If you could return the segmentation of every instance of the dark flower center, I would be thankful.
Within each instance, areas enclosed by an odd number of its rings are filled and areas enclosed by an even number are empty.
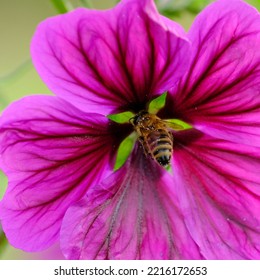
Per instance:
[[[121,125],[128,123],[132,125],[134,131],[123,140],[119,146],[117,154],[117,157],[114,169],[117,170],[123,165],[133,149],[137,139],[142,147],[144,153],[148,159],[153,159],[161,166],[169,169],[173,150],[173,138],[172,131],[190,129],[190,125],[180,120],[175,119],[173,120],[163,120],[156,115],[165,106],[166,96],[166,92],[150,102],[145,110],[142,110],[135,114],[129,111],[107,116],[109,119]]]

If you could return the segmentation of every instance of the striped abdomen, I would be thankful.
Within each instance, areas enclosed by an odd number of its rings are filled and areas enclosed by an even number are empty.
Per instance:
[[[165,166],[169,165],[170,164],[173,148],[173,138],[171,133],[166,129],[158,129],[160,130],[151,131],[148,135],[146,139],[147,152],[151,155],[151,157],[155,159],[160,165]]]

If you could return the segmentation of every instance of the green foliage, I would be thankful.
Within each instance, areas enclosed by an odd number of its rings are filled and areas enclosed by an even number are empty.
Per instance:
[[[192,13],[195,14],[199,13],[203,8],[212,2],[214,1],[212,0],[192,0],[190,4],[190,5],[187,6],[187,10]]]
[[[158,0],[154,1],[156,2],[158,9],[162,11],[166,11],[168,10],[177,12],[186,9],[186,7],[188,7],[192,1],[193,0]]]
[[[182,16],[183,13],[188,12],[193,14],[197,14],[198,13],[207,5],[212,2],[214,1],[212,0],[158,0],[156,1],[159,11],[166,16],[172,18],[179,16],[178,17]]]
[[[148,108],[149,113],[156,114],[158,113],[160,109],[162,109],[165,105],[167,94],[166,92],[164,93],[151,101]]]
[[[137,137],[135,132],[134,132],[131,134],[122,141],[119,147],[117,154],[114,170],[118,170],[126,161],[132,150]]]
[[[2,231],[0,226],[0,258],[1,260],[1,255],[4,253],[6,246],[7,248],[8,242],[6,238],[4,233]]]
[[[94,8],[92,2],[89,0],[80,0],[80,2],[83,7],[90,8]]]
[[[129,122],[129,119],[135,116],[134,115],[132,112],[128,111],[127,111],[125,112],[124,112],[116,114],[112,114],[107,116],[109,119],[117,123],[120,123],[121,124]]]
[[[165,93],[152,100],[149,105],[148,110],[150,113],[155,114],[161,109],[165,106],[166,99],[167,93]],[[124,112],[116,114],[111,114],[107,116],[109,119],[117,123],[119,123],[121,124],[129,122],[129,120],[135,115],[131,112],[129,111],[125,111],[127,112]]]
[[[165,120],[169,125],[171,127],[175,130],[184,130],[191,129],[192,127],[191,125],[179,119],[169,119]]]
[[[69,0],[50,0],[54,6],[60,14],[66,13],[71,10],[73,10],[74,7],[73,6]]]

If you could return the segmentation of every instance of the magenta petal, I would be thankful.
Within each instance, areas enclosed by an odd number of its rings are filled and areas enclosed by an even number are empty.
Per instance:
[[[233,0],[227,1],[220,0],[211,5],[202,12],[196,19],[189,33],[189,37],[192,44],[192,63],[189,71],[184,77],[178,87],[173,90],[172,95],[174,106],[171,110],[192,123],[198,129],[215,137],[260,147],[260,96],[259,92],[260,84],[260,54],[259,50],[260,42],[260,16],[257,10],[242,2]]]
[[[187,68],[189,59],[189,45],[182,30],[175,24],[171,23],[159,15],[152,0],[124,0],[113,9],[105,11],[100,11],[84,9],[79,9],[64,15],[60,15],[46,20],[40,24],[32,41],[31,50],[34,63],[41,77],[54,93],[66,99],[83,110],[90,112],[98,112],[102,114],[108,114],[115,110],[130,109],[136,110],[150,99],[152,95],[161,93],[173,86]]]
[[[1,127],[0,144],[2,157],[1,166],[8,177],[9,183],[7,191],[0,205],[0,218],[5,232],[9,241],[13,246],[30,251],[35,251],[44,249],[51,245],[58,237],[61,221],[67,208],[73,203],[83,197],[88,189],[102,178],[107,175],[110,168],[111,153],[113,144],[108,127],[108,120],[99,114],[86,114],[57,97],[47,96],[31,96],[14,103],[5,110],[0,122]]]
[[[177,259],[202,258],[197,246],[191,238],[184,224],[182,215],[179,211],[175,193],[172,187],[172,178],[167,172],[160,174],[158,167],[145,158],[142,151],[138,150],[132,156],[125,166],[98,186],[82,200],[68,209],[64,219],[61,231],[61,246],[66,258],[73,259]]]
[[[179,190],[176,197],[179,201],[181,210],[185,218],[185,222],[191,235],[199,247],[201,252],[206,259],[260,259],[260,178],[259,174],[260,166],[260,152],[259,148],[250,147],[242,144],[235,144],[231,142],[200,135],[199,137],[188,145],[184,143],[177,145],[175,151],[173,159],[174,173],[174,181]],[[186,141],[191,138],[186,135]]]

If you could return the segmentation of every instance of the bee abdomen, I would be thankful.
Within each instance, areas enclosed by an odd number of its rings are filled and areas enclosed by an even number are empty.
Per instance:
[[[152,158],[153,157],[160,165],[165,166],[166,166],[170,164],[170,162],[172,154],[172,145],[173,147],[172,139],[166,134],[161,134],[157,139],[153,139],[153,140],[150,144]]]
[[[153,155],[155,159],[160,165],[165,166],[169,165],[170,163],[171,158],[172,154],[172,147],[169,145],[161,145],[163,146],[159,146],[154,149],[153,154]]]
[[[168,166],[170,163],[172,154],[170,150],[168,149],[159,149],[158,153],[157,153],[154,157],[159,164],[163,166]]]

